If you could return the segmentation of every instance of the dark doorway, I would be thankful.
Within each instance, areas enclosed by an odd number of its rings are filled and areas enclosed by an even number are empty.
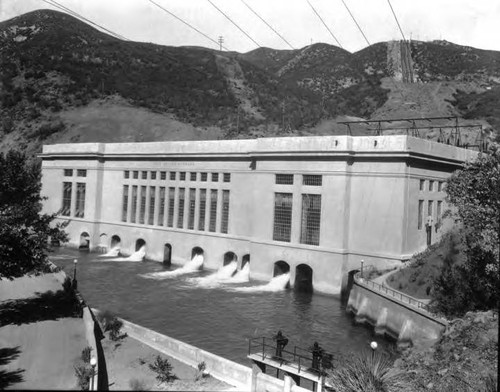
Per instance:
[[[225,266],[229,264],[234,261],[237,261],[237,255],[233,252],[229,251],[231,252],[226,252],[224,255],[223,266]]]
[[[166,266],[171,266],[172,248],[171,244],[167,243],[164,245],[164,249],[163,264]]]
[[[142,239],[137,239],[136,241],[135,250],[136,252],[142,248],[142,247],[146,245],[146,241]]]
[[[294,287],[295,291],[310,293],[314,292],[313,291],[313,283],[312,285],[313,272],[312,268],[308,265],[305,264],[301,264],[296,267],[296,273]]]
[[[79,249],[82,250],[89,250],[90,248],[90,237],[88,233],[86,232],[82,232],[80,236]]]
[[[192,259],[197,255],[204,255],[204,250],[200,247],[195,247],[192,249],[191,258]]]
[[[111,248],[113,248],[121,245],[121,238],[117,235],[113,235],[111,238],[111,245],[110,243]]]
[[[274,263],[274,265],[273,277],[274,277],[284,274],[285,274],[290,272],[290,268],[289,264],[284,261],[281,260]]]

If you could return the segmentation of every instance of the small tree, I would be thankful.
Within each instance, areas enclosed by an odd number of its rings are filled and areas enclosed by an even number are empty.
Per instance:
[[[169,382],[173,381],[178,378],[173,374],[173,367],[169,362],[168,358],[162,358],[159,354],[155,360],[154,364],[149,364],[150,369],[157,374],[156,379],[160,382]]]
[[[41,183],[41,173],[39,164],[29,163],[25,155],[20,152],[12,150],[5,154],[0,154],[0,278],[15,278],[35,270],[43,270],[47,265],[48,260],[49,238],[63,242],[67,241],[67,236],[64,230],[65,224],[51,225],[56,215],[41,214],[43,199],[40,195]]]
[[[447,201],[456,208],[455,216],[462,226],[467,261],[462,265],[445,265],[442,276],[435,281],[434,288],[434,309],[449,316],[460,316],[470,310],[483,310],[497,308],[500,291],[499,265],[500,261],[500,150],[494,146],[488,154],[482,154],[473,162],[466,164],[463,169],[456,172],[449,179],[446,187]]]

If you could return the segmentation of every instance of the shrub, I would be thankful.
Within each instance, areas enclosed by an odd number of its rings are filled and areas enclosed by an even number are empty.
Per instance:
[[[195,377],[195,381],[197,381],[209,375],[205,373],[206,367],[206,363],[203,361],[199,363],[198,362],[196,375]]]
[[[154,364],[149,364],[150,369],[157,374],[156,379],[160,382],[169,382],[173,381],[178,378],[173,374],[173,368],[168,359],[169,358],[162,358],[159,354],[155,360]]]
[[[81,390],[89,390],[89,385],[90,379],[93,375],[93,371],[92,367],[88,364],[80,364],[74,367],[76,376],[78,380],[78,384]]]
[[[122,321],[115,317],[111,321],[108,328],[110,332],[109,336],[112,341],[116,341],[126,336],[126,334],[121,334],[120,332],[123,325]]]
[[[88,346],[86,347],[85,347],[81,354],[81,358],[84,363],[90,363],[92,347]]]
[[[130,380],[129,381],[129,386],[130,390],[135,391],[139,391],[148,390],[147,385],[145,381],[134,378]]]

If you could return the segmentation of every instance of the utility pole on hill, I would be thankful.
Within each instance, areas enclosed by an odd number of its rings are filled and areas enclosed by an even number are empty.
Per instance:
[[[218,39],[219,44],[220,48],[219,50],[222,51],[222,45],[224,41],[224,40],[223,36],[219,36]]]

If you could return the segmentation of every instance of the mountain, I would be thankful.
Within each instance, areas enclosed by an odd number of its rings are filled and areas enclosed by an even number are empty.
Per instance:
[[[414,41],[409,45],[398,42],[377,43],[355,53],[327,44],[316,44],[295,50],[257,49],[247,53],[223,52],[197,47],[171,47],[116,39],[66,14],[50,10],[38,10],[0,23],[0,149],[24,146],[30,154],[39,151],[42,143],[100,141],[138,141],[229,138],[344,133],[346,128],[337,122],[347,119],[392,118],[460,115],[464,124],[480,123],[487,129],[500,129],[499,125],[500,53],[456,45],[445,41],[423,42]]]

